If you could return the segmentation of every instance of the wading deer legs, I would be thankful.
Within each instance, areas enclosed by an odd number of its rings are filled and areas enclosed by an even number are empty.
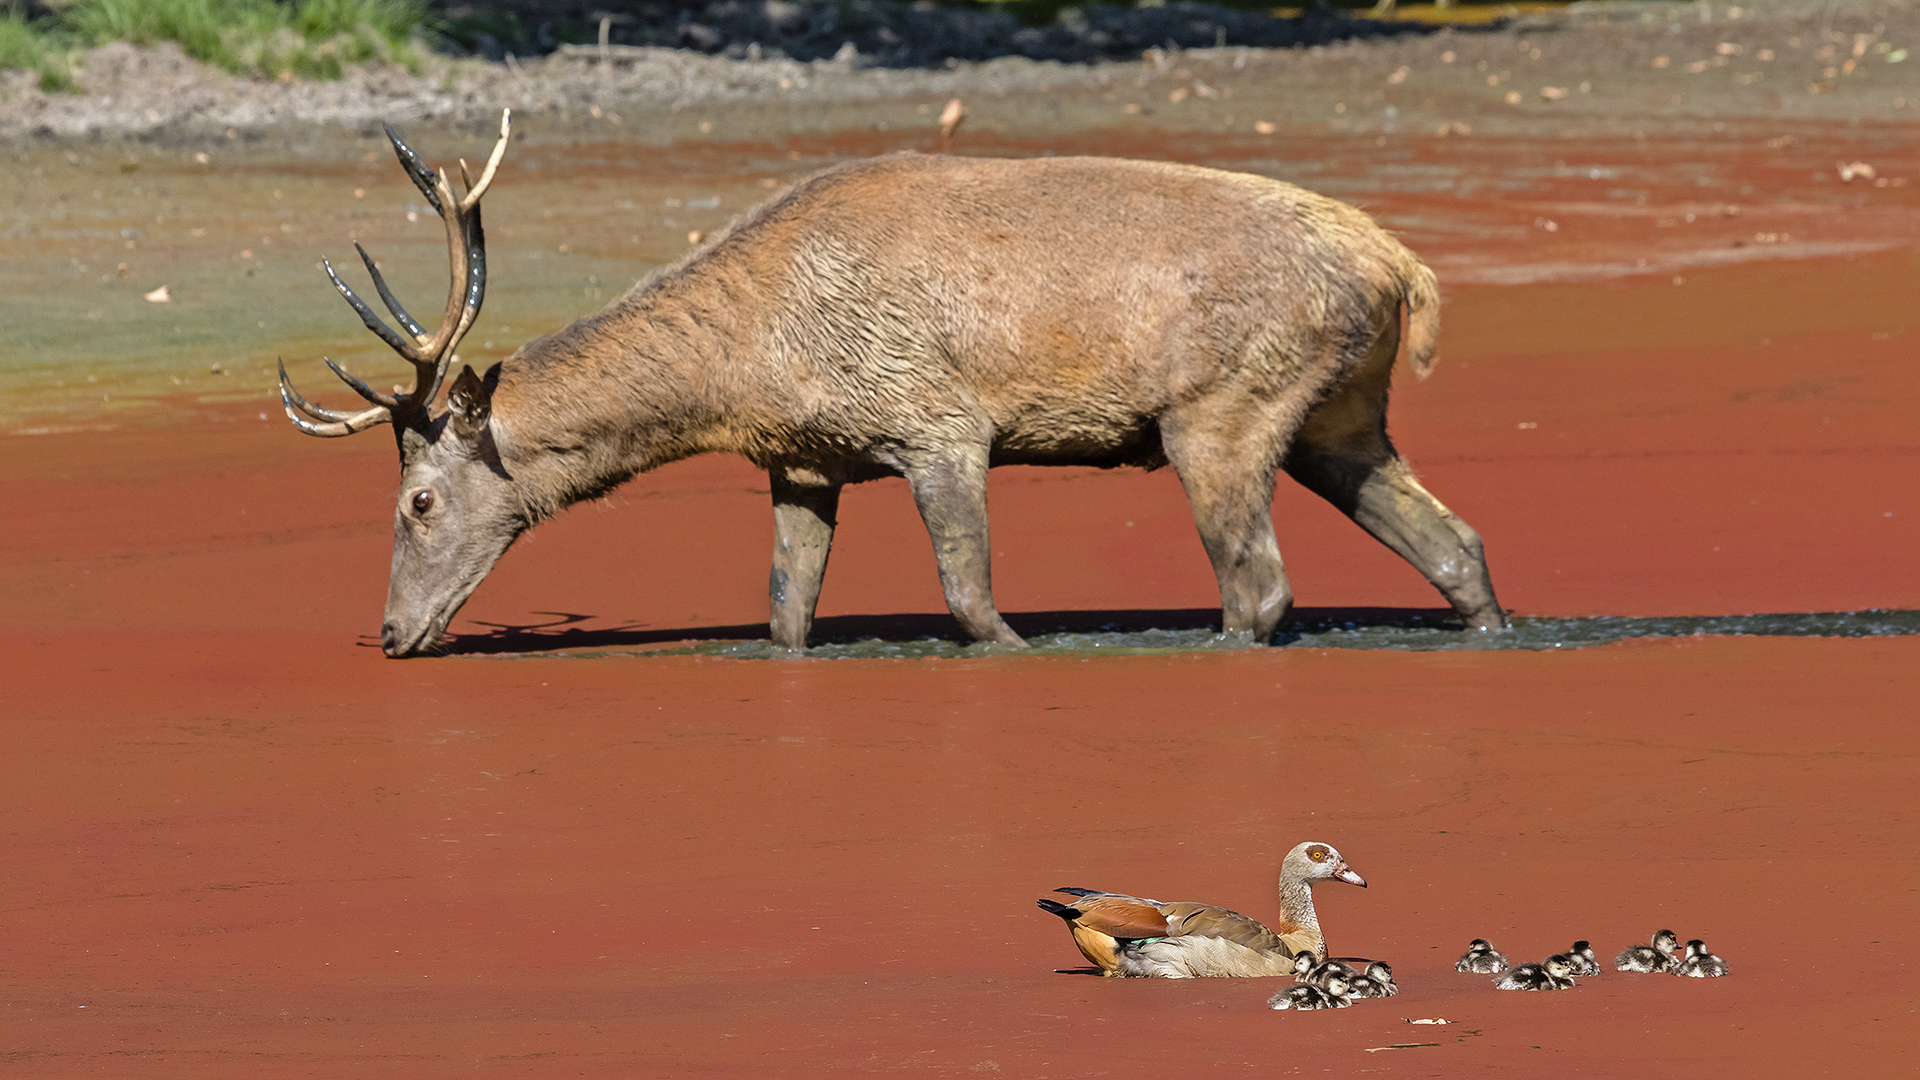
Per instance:
[[[775,546],[769,582],[771,639],[776,648],[796,652],[804,649],[826,568],[836,522],[841,485],[806,486],[795,483],[779,468],[769,471],[775,520]]]
[[[987,451],[984,445],[960,447],[935,453],[906,469],[907,479],[935,550],[941,584],[950,610],[968,634],[979,641],[1023,646],[1026,642],[1007,625],[995,608],[992,595],[989,534],[986,497]]]

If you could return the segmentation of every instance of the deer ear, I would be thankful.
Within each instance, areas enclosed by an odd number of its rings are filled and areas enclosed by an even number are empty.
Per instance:
[[[464,366],[449,392],[448,401],[452,422],[457,434],[470,437],[485,427],[489,419],[491,388],[476,375],[471,366]]]

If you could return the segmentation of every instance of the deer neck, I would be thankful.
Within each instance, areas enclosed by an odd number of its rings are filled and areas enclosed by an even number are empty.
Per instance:
[[[504,364],[493,407],[506,469],[525,471],[534,521],[574,502],[598,496],[637,474],[700,453],[741,450],[726,419],[749,389],[735,385],[742,349],[723,323],[678,313],[664,315],[630,299],[526,346]]]

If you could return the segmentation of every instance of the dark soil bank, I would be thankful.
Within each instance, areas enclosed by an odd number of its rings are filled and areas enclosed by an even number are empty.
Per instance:
[[[1423,25],[1362,18],[1321,5],[1294,17],[1201,3],[1137,7],[1097,3],[1071,7],[1058,4],[993,4],[954,6],[882,0],[781,0],[606,4],[574,2],[461,6],[451,8],[455,39],[498,61],[509,51],[546,53],[569,41],[597,43],[603,22],[609,44],[672,47],[742,59],[782,56],[803,61],[841,57],[880,67],[921,67],[1010,56],[1072,62],[1134,57],[1147,48],[1284,47],[1422,31]]]

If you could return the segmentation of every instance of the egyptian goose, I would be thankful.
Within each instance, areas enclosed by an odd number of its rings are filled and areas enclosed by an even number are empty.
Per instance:
[[[1268,1005],[1275,1010],[1311,1011],[1317,1009],[1346,1008],[1353,1004],[1348,983],[1337,975],[1328,980],[1324,987],[1311,984],[1300,984],[1275,994],[1269,1000]]]
[[[1460,972],[1488,975],[1498,974],[1507,970],[1509,966],[1508,958],[1494,949],[1486,939],[1474,939],[1466,952],[1456,963],[1456,970]]]
[[[1325,843],[1309,842],[1294,847],[1283,860],[1278,887],[1280,918],[1273,928],[1225,908],[1189,902],[1169,903],[1088,889],[1064,888],[1054,891],[1078,897],[1070,905],[1043,898],[1036,904],[1067,922],[1076,945],[1085,958],[1109,977],[1268,977],[1295,974],[1295,957],[1310,953],[1317,962],[1327,954],[1313,903],[1311,885],[1328,878],[1366,887],[1366,881],[1350,869],[1338,851]]]
[[[1570,974],[1572,969],[1567,954],[1554,954],[1538,964],[1527,963],[1513,967],[1495,983],[1495,989],[1537,991],[1567,989],[1576,986]]]
[[[1571,975],[1578,977],[1599,975],[1602,971],[1590,942],[1583,940],[1577,940],[1566,954],[1571,968]]]
[[[1657,973],[1669,971],[1675,962],[1674,952],[1678,945],[1677,935],[1673,931],[1663,929],[1654,934],[1651,945],[1630,945],[1615,957],[1616,970],[1622,972]]]
[[[1672,965],[1672,975],[1703,978],[1727,976],[1730,970],[1724,960],[1706,950],[1701,939],[1691,939],[1686,946],[1684,956]]]

